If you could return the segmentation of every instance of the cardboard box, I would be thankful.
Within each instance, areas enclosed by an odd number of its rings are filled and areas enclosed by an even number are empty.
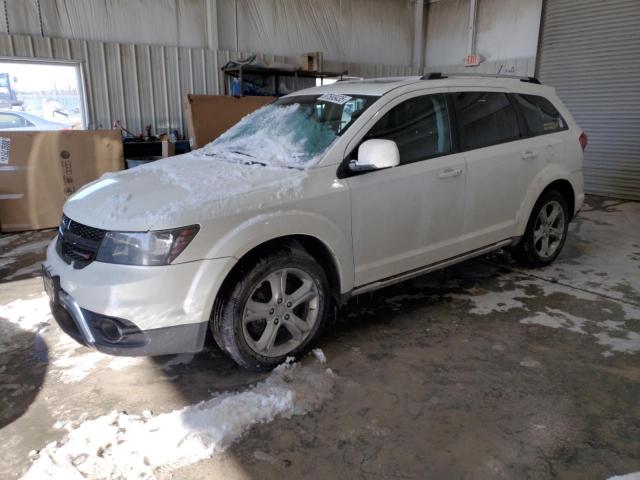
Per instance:
[[[94,180],[106,172],[122,170],[124,166],[122,143],[120,130],[103,130],[99,131],[0,132],[0,227],[3,232],[21,231],[55,227],[59,224],[63,205],[67,198],[84,185]]]
[[[244,116],[273,101],[275,97],[265,96],[252,96],[238,97],[211,95],[198,95],[188,94],[185,98],[184,106],[190,143],[192,148],[199,148],[211,142],[239,121]]]
[[[298,62],[299,68],[305,71],[311,71],[318,72],[322,71],[323,56],[323,52],[308,52],[310,53],[305,53],[299,56]]]

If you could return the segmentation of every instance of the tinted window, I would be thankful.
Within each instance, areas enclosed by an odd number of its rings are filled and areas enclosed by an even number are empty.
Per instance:
[[[515,94],[514,95],[522,113],[529,131],[532,135],[539,135],[556,132],[567,129],[566,123],[560,114],[550,101],[543,97],[530,95]]]
[[[394,107],[381,118],[368,133],[364,139],[387,139],[395,141],[399,149],[401,163],[408,163],[451,152],[451,145],[449,121],[446,98],[443,94],[436,94],[413,98]]]
[[[455,92],[454,96],[459,120],[461,141],[464,149],[473,149],[505,142],[519,138],[520,135],[516,112],[505,93],[493,92]]]

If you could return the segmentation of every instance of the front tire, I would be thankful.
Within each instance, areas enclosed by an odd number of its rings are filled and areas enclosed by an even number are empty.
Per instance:
[[[330,291],[326,274],[314,259],[302,249],[293,248],[274,252],[265,256],[256,264],[242,268],[237,272],[231,284],[215,303],[211,321],[211,327],[214,338],[220,348],[242,367],[254,370],[269,370],[281,363],[289,356],[297,357],[309,349],[322,331],[329,311]]]
[[[519,265],[536,268],[547,266],[555,260],[563,248],[567,235],[569,219],[569,212],[566,200],[562,194],[556,190],[551,190],[542,194],[536,203],[531,214],[525,233],[520,242],[512,251],[512,256]]]

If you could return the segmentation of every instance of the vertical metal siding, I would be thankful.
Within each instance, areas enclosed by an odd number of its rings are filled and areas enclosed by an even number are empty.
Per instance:
[[[110,128],[113,121],[120,120],[123,126],[134,133],[141,133],[146,125],[152,125],[153,132],[162,133],[171,129],[186,130],[182,101],[186,93],[207,94],[225,94],[224,74],[219,69],[228,61],[247,57],[251,53],[194,48],[112,43],[44,37],[0,34],[0,57],[17,57],[25,59],[60,60],[76,61],[81,65],[87,102],[88,128]],[[328,62],[327,68],[333,70],[349,70],[349,74],[369,77],[416,74],[410,67],[333,62]],[[284,56],[262,55],[261,60],[271,62],[291,62],[295,60]],[[287,81],[287,86],[293,89],[293,81]]]
[[[543,12],[541,39],[538,60],[538,74],[542,81],[556,88],[560,96],[589,137],[589,144],[585,154],[585,190],[592,193],[640,200],[640,69],[640,0],[585,0],[578,2],[571,0],[546,0]]]

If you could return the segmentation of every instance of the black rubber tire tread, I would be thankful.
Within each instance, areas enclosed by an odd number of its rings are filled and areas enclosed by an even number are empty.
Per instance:
[[[248,265],[238,270],[227,288],[223,290],[214,304],[210,325],[214,339],[218,346],[238,364],[244,368],[256,371],[264,371],[272,369],[281,363],[289,356],[296,358],[305,353],[312,347],[323,331],[330,310],[331,296],[329,284],[325,271],[312,256],[302,249],[293,247],[278,250],[266,255],[253,265]],[[253,351],[245,341],[240,320],[242,316],[245,303],[255,283],[268,274],[282,268],[296,268],[306,271],[316,281],[319,297],[318,317],[312,331],[306,340],[289,354],[278,357],[264,357]]]
[[[567,237],[568,226],[570,217],[566,199],[558,190],[550,190],[543,193],[536,203],[531,213],[525,232],[518,245],[511,249],[512,256],[517,263],[522,266],[532,268],[540,268],[551,264],[561,252]],[[557,201],[563,210],[565,219],[563,237],[560,245],[552,257],[545,259],[541,258],[534,249],[533,232],[536,220],[542,207],[552,200]]]

